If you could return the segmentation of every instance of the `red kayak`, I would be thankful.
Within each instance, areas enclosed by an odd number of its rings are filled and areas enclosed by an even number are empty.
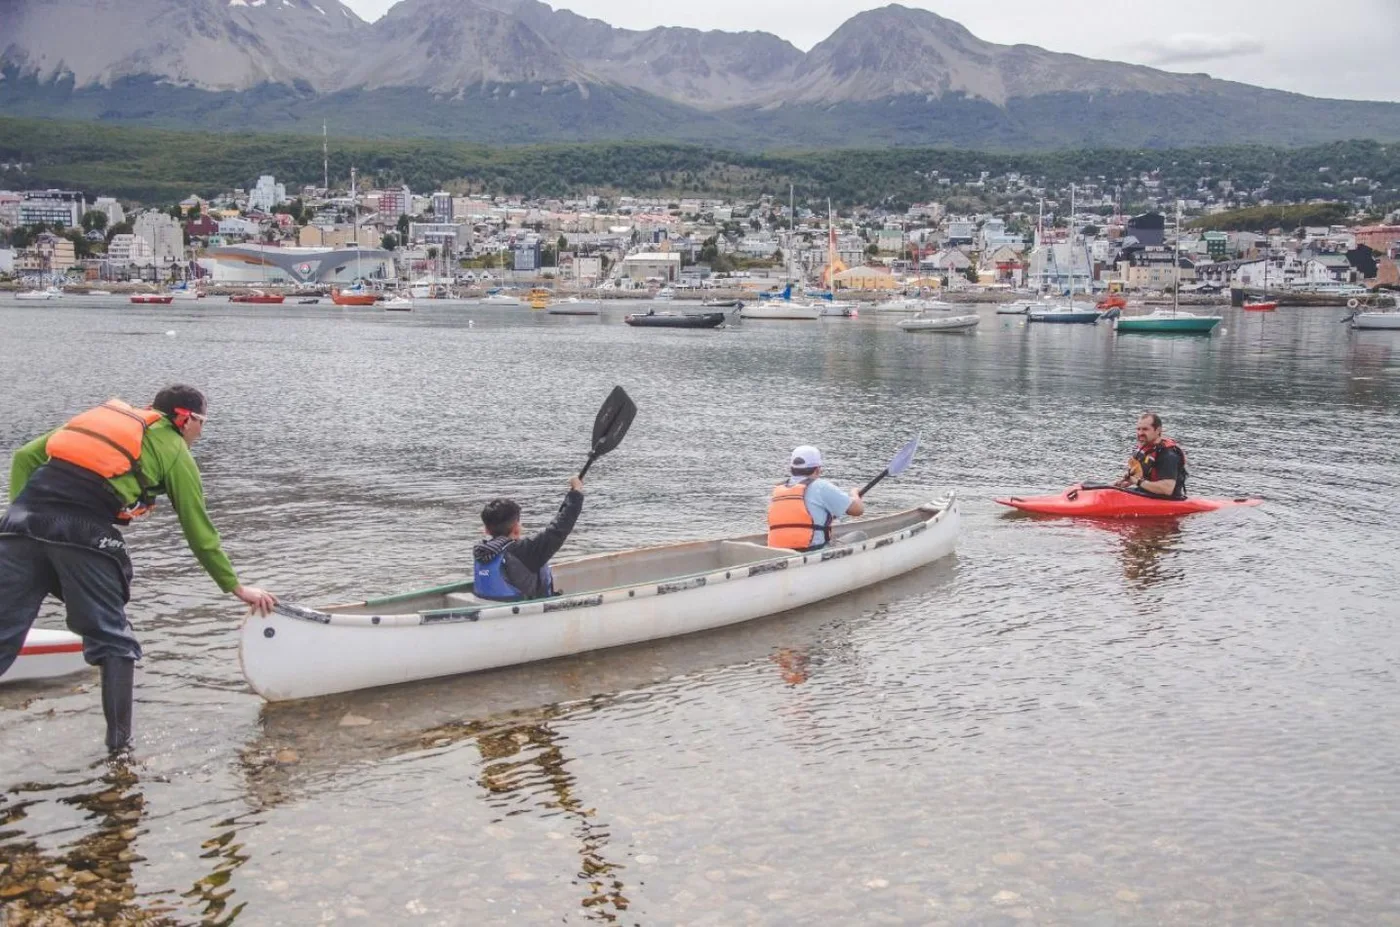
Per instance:
[[[1257,506],[1263,500],[1250,498],[1222,499],[1190,498],[1182,500],[1163,499],[1113,487],[1096,487],[1074,486],[1057,495],[1030,497],[1015,497],[995,499],[997,503],[1031,513],[1069,517],[1114,518],[1173,517],[1239,506]]]
[[[1244,311],[1254,311],[1258,312],[1275,311],[1278,305],[1277,301],[1260,301],[1252,302],[1246,301],[1243,306]]]

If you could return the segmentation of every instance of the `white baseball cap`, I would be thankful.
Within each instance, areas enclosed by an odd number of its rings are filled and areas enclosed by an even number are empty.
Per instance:
[[[793,470],[818,468],[822,466],[822,457],[820,452],[816,447],[805,445],[796,448],[792,453],[790,465]]]

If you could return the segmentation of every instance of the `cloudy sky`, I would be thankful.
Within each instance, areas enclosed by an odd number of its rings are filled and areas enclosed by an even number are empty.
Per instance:
[[[925,8],[959,21],[982,39],[1005,44],[1025,43],[1092,57],[1146,64],[1173,71],[1204,72],[1216,77],[1326,97],[1400,101],[1400,0],[1351,0],[1334,6],[1314,0],[1268,0],[1259,4],[1214,0],[1172,0],[1156,4],[1128,4],[1098,0],[903,0],[904,5]],[[702,3],[670,4],[647,0],[546,0],[552,4],[626,28],[644,29],[664,25],[735,31],[756,30],[772,32],[805,49],[822,40],[853,13],[883,5],[879,0],[706,0]],[[377,19],[395,0],[343,0],[365,19]]]

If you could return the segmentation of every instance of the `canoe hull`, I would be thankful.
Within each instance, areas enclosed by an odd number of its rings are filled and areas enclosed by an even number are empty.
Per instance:
[[[954,551],[961,520],[955,495],[905,514],[903,529],[810,554],[770,551],[746,537],[717,543],[752,549],[758,559],[705,572],[528,603],[478,604],[454,610],[379,616],[371,608],[355,609],[356,614],[332,613],[283,604],[269,619],[248,618],[242,628],[240,654],[243,670],[252,688],[269,701],[292,700],[509,666],[699,632],[788,611],[874,584],[936,561]],[[592,569],[604,576],[610,562],[629,553],[572,561],[575,570]],[[693,545],[651,549],[658,558]],[[566,575],[570,564],[561,564],[557,573]]]
[[[67,631],[30,629],[22,646],[20,654],[0,678],[0,684],[62,677],[86,670],[88,666],[83,656],[81,638]]]
[[[1191,498],[1183,500],[1151,499],[1132,492],[1115,489],[1094,489],[1071,487],[1061,494],[1048,496],[999,498],[994,500],[999,504],[1030,513],[1066,517],[1109,518],[1133,518],[1176,517],[1203,512],[1216,511],[1224,508],[1260,505],[1260,499],[1221,499]]]

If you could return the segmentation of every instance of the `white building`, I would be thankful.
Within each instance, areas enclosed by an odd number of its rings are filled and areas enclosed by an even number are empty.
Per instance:
[[[19,225],[49,224],[72,228],[80,225],[82,215],[86,208],[85,198],[82,193],[52,189],[26,194],[19,207]]]
[[[146,212],[136,218],[134,225],[134,234],[144,239],[150,245],[156,263],[176,262],[182,260],[184,255],[183,230],[179,222],[168,214],[157,212]]]
[[[218,225],[218,234],[225,237],[255,237],[259,234],[260,228],[259,224],[249,220],[236,217],[232,217],[219,220]]]
[[[249,195],[248,202],[248,209],[264,212],[271,212],[274,207],[285,202],[287,198],[284,184],[276,184],[274,175],[261,175]]]
[[[106,214],[108,218],[108,227],[116,225],[125,221],[126,216],[123,208],[115,198],[109,197],[98,197],[93,204],[92,209]]]
[[[679,280],[682,262],[680,254],[675,252],[639,252],[625,258],[622,263],[622,273],[634,280],[660,279],[668,283]]]
[[[132,234],[117,234],[109,241],[107,253],[109,263],[115,265],[139,265],[154,264],[156,255],[151,245],[145,238]]]
[[[593,286],[602,278],[602,261],[600,257],[592,256],[581,256],[574,258],[573,267],[575,280],[580,284],[586,286]]]

